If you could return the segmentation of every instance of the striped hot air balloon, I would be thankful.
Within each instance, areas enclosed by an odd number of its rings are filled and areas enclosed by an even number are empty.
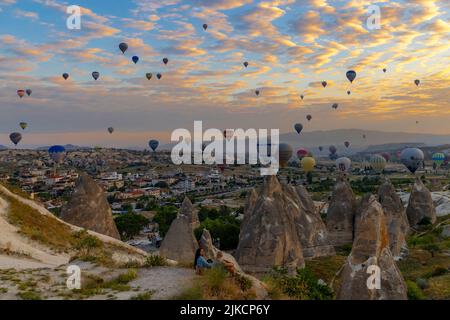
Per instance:
[[[438,166],[441,166],[444,162],[446,158],[445,154],[443,153],[438,152],[433,154],[432,157],[433,162]]]

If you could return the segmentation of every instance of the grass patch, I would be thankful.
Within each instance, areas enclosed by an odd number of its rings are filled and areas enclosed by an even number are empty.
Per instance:
[[[146,291],[146,292],[135,295],[130,298],[130,300],[151,300],[151,299],[153,295],[153,291]]]
[[[431,299],[442,300],[449,300],[450,298],[450,274],[446,274],[446,275],[430,278],[428,282],[429,286],[424,290],[425,294],[431,298]]]
[[[149,255],[146,259],[145,263],[145,267],[152,267],[163,266],[167,266],[168,264],[167,260],[163,257],[159,255]]]
[[[18,293],[17,296],[23,300],[42,300],[42,298],[38,292],[32,291],[22,291]]]
[[[0,287],[0,294],[4,294],[8,292],[8,289],[3,287]]]

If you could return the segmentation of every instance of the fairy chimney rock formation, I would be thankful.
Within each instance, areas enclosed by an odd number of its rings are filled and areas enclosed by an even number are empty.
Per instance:
[[[395,262],[389,247],[389,238],[383,208],[373,195],[368,195],[363,199],[360,213],[357,219],[357,225],[352,250],[345,263],[341,275],[341,285],[336,299],[345,300],[402,300],[407,299],[407,289],[403,278]],[[375,281],[378,277],[379,281]]]
[[[62,208],[60,217],[63,220],[71,224],[109,236],[120,240],[120,235],[113,219],[111,208],[107,200],[104,190],[88,175],[81,172],[72,195],[68,203]]]
[[[416,226],[421,223],[423,223],[427,220],[433,224],[436,222],[436,210],[433,203],[430,191],[426,187],[423,183],[420,178],[417,177],[411,192],[406,212],[410,226],[412,227]]]
[[[186,197],[183,202],[176,219],[172,222],[168,231],[163,240],[159,250],[159,254],[169,259],[181,262],[193,262],[198,245],[197,241],[194,235],[194,230],[199,224],[198,216],[190,200]]]

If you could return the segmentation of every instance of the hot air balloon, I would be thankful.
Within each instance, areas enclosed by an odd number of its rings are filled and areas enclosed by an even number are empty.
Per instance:
[[[234,130],[230,129],[225,129],[223,133],[225,138],[229,141],[233,138],[234,134]]]
[[[366,139],[366,134],[364,134],[362,135],[363,139]]]
[[[424,157],[423,151],[417,148],[406,148],[401,152],[400,159],[403,164],[407,167],[410,172],[414,174],[418,168],[419,168],[423,165]]]
[[[336,103],[335,102],[332,106],[333,109],[337,109],[338,108],[338,104]]]
[[[21,90],[17,90],[17,94],[21,99],[25,94],[25,90],[19,89]]]
[[[112,134],[114,132],[114,128],[112,127],[110,127],[107,129],[110,134]]]
[[[305,157],[309,154],[308,150],[307,150],[303,148],[299,149],[297,152],[297,156],[299,160],[300,158],[300,160]]]
[[[387,69],[385,68],[383,68],[383,72],[386,73]]]
[[[150,140],[149,142],[149,146],[153,151],[157,151],[156,150],[159,145],[159,141],[155,140]]]
[[[304,98],[304,95],[300,95],[301,100],[305,99]]]
[[[446,158],[445,154],[443,153],[438,152],[433,154],[432,157],[433,162],[438,166],[441,166],[444,162]]]
[[[350,142],[349,141],[345,141],[344,144],[347,149],[350,145]]]
[[[386,159],[382,156],[377,154],[372,156],[371,155],[369,162],[372,169],[378,172],[379,172],[383,171],[386,165]]]
[[[22,135],[21,134],[17,132],[14,132],[9,135],[10,140],[17,146],[17,144],[21,141],[22,137]]]
[[[246,61],[242,64],[247,68],[248,66],[248,62]]]
[[[146,77],[149,81],[152,77],[152,73],[146,73]]]
[[[347,91],[347,94],[350,95],[351,93],[351,91]]]
[[[321,83],[324,88],[327,86],[327,82],[325,81],[324,81]]]
[[[20,122],[19,125],[22,129],[23,130],[25,130],[27,128],[28,124],[25,122]]]
[[[203,24],[203,29],[206,30],[207,30],[208,26],[207,24]]]
[[[304,171],[307,173],[313,170],[316,164],[316,162],[314,158],[312,157],[303,157],[305,158],[301,159],[301,165]]]
[[[64,147],[59,145],[56,145],[49,148],[48,151],[49,154],[51,159],[57,164],[61,163],[64,160],[65,156],[65,151],[66,151]]]
[[[356,72],[353,70],[349,70],[348,72],[347,70],[346,76],[348,80],[352,83],[356,77]]]
[[[163,62],[166,66],[169,61],[169,59],[167,58],[163,58]]]
[[[420,82],[420,80],[416,79],[414,82],[416,86],[419,86]]]
[[[318,147],[318,148],[321,153],[323,151],[323,147],[321,146]]]
[[[139,57],[138,56],[134,56],[133,55],[132,60],[135,64],[139,61]]]
[[[301,123],[296,123],[294,126],[295,131],[299,134],[300,134],[301,130],[302,132],[303,126]]]
[[[32,93],[32,90],[31,89],[27,89],[26,92],[26,93],[29,97]]]
[[[336,167],[338,171],[343,172],[348,172],[351,166],[351,161],[349,158],[345,157],[341,157],[336,160]]]
[[[390,159],[390,154],[386,152],[384,152],[380,155],[388,162]]]
[[[419,121],[416,120],[416,124],[419,124]]]
[[[336,147],[332,145],[329,147],[329,150],[331,154],[335,154],[337,151]]]
[[[255,90],[255,93],[258,97],[260,93],[260,91],[259,90]]]
[[[284,143],[280,143],[282,144],[279,144],[279,163],[281,167],[285,167],[287,164],[287,163],[292,156],[293,151],[292,147],[288,144]]]
[[[162,78],[162,74],[158,73],[157,76],[158,79],[161,79]]]
[[[65,80],[67,80],[69,78],[69,74],[67,73],[63,73],[62,76],[64,79]]]
[[[128,48],[128,45],[125,43],[120,43],[119,45],[119,49],[122,51],[123,55]]]
[[[92,73],[92,77],[95,79],[93,80],[97,80],[99,78],[100,74],[99,72],[95,71],[93,72]]]
[[[311,122],[312,116],[308,114],[306,117],[306,118],[309,122],[310,120]]]

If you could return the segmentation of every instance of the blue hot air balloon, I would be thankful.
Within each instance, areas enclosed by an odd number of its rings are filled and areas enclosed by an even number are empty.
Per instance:
[[[156,140],[150,140],[149,142],[149,146],[153,151],[157,151],[156,150],[159,145],[159,142]]]
[[[135,64],[139,61],[139,57],[138,56],[134,56],[133,55],[132,60]]]
[[[51,158],[54,162],[58,164],[62,162],[64,160],[65,156],[65,151],[66,151],[64,147],[59,145],[57,145],[50,147],[48,150],[48,152]]]
[[[9,137],[10,137],[10,139],[14,144],[14,145],[18,146],[17,145],[21,140],[22,139],[22,135],[21,134],[17,132],[12,132],[14,133],[11,133]]]
[[[353,81],[356,77],[356,72],[352,70],[348,70],[350,71],[347,71],[346,76],[348,80],[352,83]]]

